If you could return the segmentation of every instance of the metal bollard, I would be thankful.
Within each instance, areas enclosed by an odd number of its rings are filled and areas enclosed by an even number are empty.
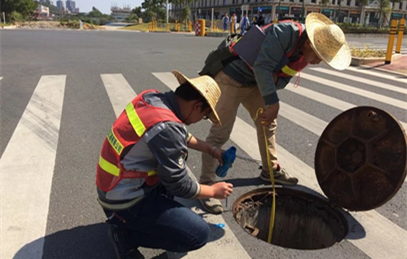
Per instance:
[[[401,47],[404,31],[405,20],[403,17],[401,20],[400,18],[398,29],[398,35],[397,40],[396,49],[395,53],[400,53],[401,49]]]
[[[391,23],[389,37],[388,45],[386,54],[385,63],[386,64],[390,64],[391,62],[393,49],[395,37],[397,30],[397,20],[392,19]]]

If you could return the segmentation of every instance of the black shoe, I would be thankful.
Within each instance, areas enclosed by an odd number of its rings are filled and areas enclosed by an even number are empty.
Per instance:
[[[109,225],[108,233],[111,241],[114,247],[116,253],[117,259],[145,259],[145,257],[137,250],[139,249],[129,249],[125,242],[125,230],[115,225]]]

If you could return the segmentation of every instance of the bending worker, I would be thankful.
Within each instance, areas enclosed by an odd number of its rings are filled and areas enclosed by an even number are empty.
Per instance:
[[[275,183],[285,185],[297,185],[298,179],[289,175],[279,164],[277,159],[275,135],[276,127],[276,120],[279,110],[279,101],[277,90],[283,89],[294,75],[309,64],[316,65],[323,61],[334,69],[342,70],[349,66],[351,59],[350,50],[342,30],[324,15],[317,13],[311,13],[306,18],[305,24],[289,21],[283,21],[279,23],[267,25],[261,28],[265,34],[264,41],[261,43],[252,67],[242,60],[242,56],[227,57],[214,65],[213,60],[222,53],[229,53],[222,50],[222,45],[208,56],[206,64],[201,73],[211,75],[220,86],[222,94],[216,107],[219,116],[222,121],[222,126],[212,125],[206,141],[215,146],[222,146],[230,137],[239,105],[242,104],[254,119],[259,108],[265,109],[258,120],[254,121],[257,132],[257,137],[262,161],[260,178],[265,181],[270,182],[270,170],[274,175]],[[217,162],[207,154],[202,154],[202,169],[200,179],[201,184],[213,184],[216,178],[215,171]],[[202,204],[208,212],[218,214],[224,212],[219,199],[201,199]],[[263,126],[267,127],[268,148],[271,156],[271,168],[268,167],[266,148],[263,133]],[[237,44],[244,41],[241,39]],[[242,38],[250,36],[247,34]]]
[[[97,170],[96,182],[97,186],[98,200],[108,218],[110,236],[118,258],[144,258],[137,247],[159,248],[172,252],[182,253],[200,248],[208,242],[210,231],[208,224],[197,214],[173,200],[174,195],[189,199],[215,198],[222,199],[229,197],[233,190],[232,183],[219,182],[210,186],[199,184],[189,177],[185,163],[190,148],[206,153],[222,164],[222,150],[196,138],[189,134],[185,126],[195,123],[203,119],[209,119],[216,125],[220,125],[220,120],[214,108],[220,96],[220,91],[216,82],[208,76],[189,79],[177,71],[173,71],[180,84],[174,92],[161,93],[154,90],[145,91],[132,100],[114,123],[103,144]]]

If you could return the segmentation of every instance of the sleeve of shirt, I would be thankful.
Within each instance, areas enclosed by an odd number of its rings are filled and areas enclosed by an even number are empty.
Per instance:
[[[157,175],[161,182],[173,195],[190,199],[196,198],[200,192],[200,187],[198,183],[192,180],[188,174],[186,167],[185,160],[188,154],[187,142],[188,134],[184,126],[177,123],[165,123],[160,126],[164,128],[148,142],[148,146],[151,151],[158,161]]]
[[[262,46],[253,68],[256,81],[260,91],[265,101],[266,105],[277,103],[279,99],[276,91],[277,89],[273,79],[273,72],[279,64],[284,55],[290,51],[298,36],[295,32],[293,25],[289,24],[276,24],[270,29]],[[286,85],[289,81],[279,79],[277,83]]]

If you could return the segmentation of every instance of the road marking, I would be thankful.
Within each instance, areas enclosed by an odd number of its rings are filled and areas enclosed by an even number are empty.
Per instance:
[[[3,77],[0,77],[0,79],[1,81]]]
[[[285,89],[290,91],[296,94],[302,95],[304,97],[322,103],[326,105],[343,111],[356,107],[356,105],[342,101],[342,100],[326,95],[320,93],[300,86],[301,87],[294,88],[293,84],[289,84]],[[407,129],[407,123],[402,121],[399,121],[402,126],[406,129]],[[322,99],[325,102],[321,102]]]
[[[363,229],[355,228],[355,231],[349,233],[346,240],[350,242],[366,254],[372,258],[400,258],[407,253],[407,232],[374,210],[366,212],[356,212],[351,214],[363,227],[366,233],[363,232]],[[300,179],[300,184],[304,185],[322,194],[322,192],[316,179],[315,173],[314,169],[290,153],[282,147],[278,145],[277,150],[278,150],[279,160],[288,170],[292,174]],[[231,134],[231,140],[235,143],[245,152],[250,155],[253,159],[260,160],[260,154],[257,152],[253,152],[253,150],[259,150],[257,141],[255,141],[256,131],[253,127],[236,116],[236,121]],[[152,73],[164,83],[171,88],[177,87],[177,83],[170,73]],[[247,141],[247,136],[253,136],[253,141]],[[364,236],[363,238],[355,239],[354,236]]]
[[[363,82],[364,84],[368,84],[374,87],[380,88],[404,94],[407,94],[407,89],[403,89],[403,88],[390,85],[393,82],[385,83],[379,82],[374,80],[363,78]],[[312,70],[322,73],[335,76],[342,78],[348,79],[357,82],[361,82],[361,78],[360,77],[344,73],[339,71],[318,67],[319,68],[314,68],[310,69]]]
[[[224,229],[225,233],[222,237],[216,240],[217,241],[210,242],[200,249],[195,251],[188,252],[188,255],[182,258],[189,259],[197,258],[202,259],[209,259],[218,258],[220,249],[221,249],[222,253],[222,258],[229,259],[227,258],[233,259],[237,258],[242,259],[251,258],[246,251],[234,234],[230,229],[221,215],[206,214],[205,220],[209,223],[215,224],[220,223],[225,225]],[[175,77],[172,73],[168,73],[153,73],[153,75],[159,79],[163,83],[173,91],[180,85]],[[183,200],[188,202],[188,207],[192,207],[192,210],[198,211],[198,215],[204,213],[199,209],[198,201],[194,200]]]
[[[66,79],[66,75],[42,76],[17,126],[0,160],[0,166],[1,216],[0,233],[2,258],[13,258],[18,251],[19,258],[42,258],[44,239],[46,228],[52,182],[58,141]],[[31,244],[23,249],[21,248],[30,243]]]
[[[358,67],[349,67],[345,70],[350,70],[356,72],[361,73],[372,76],[375,76],[392,80],[406,83],[407,81],[404,75],[390,75],[385,72],[364,68]],[[401,77],[403,78],[400,78]]]
[[[407,109],[407,102],[396,99],[364,90],[354,87],[350,86],[330,80],[321,78],[319,77],[304,73],[302,76],[302,78],[306,79],[326,85],[326,86],[338,89],[344,91],[367,98],[371,99],[375,101],[387,104],[396,107],[404,109]]]
[[[102,74],[101,77],[106,90],[113,107],[116,117],[118,117],[125,108],[126,105],[137,95],[122,74]]]

